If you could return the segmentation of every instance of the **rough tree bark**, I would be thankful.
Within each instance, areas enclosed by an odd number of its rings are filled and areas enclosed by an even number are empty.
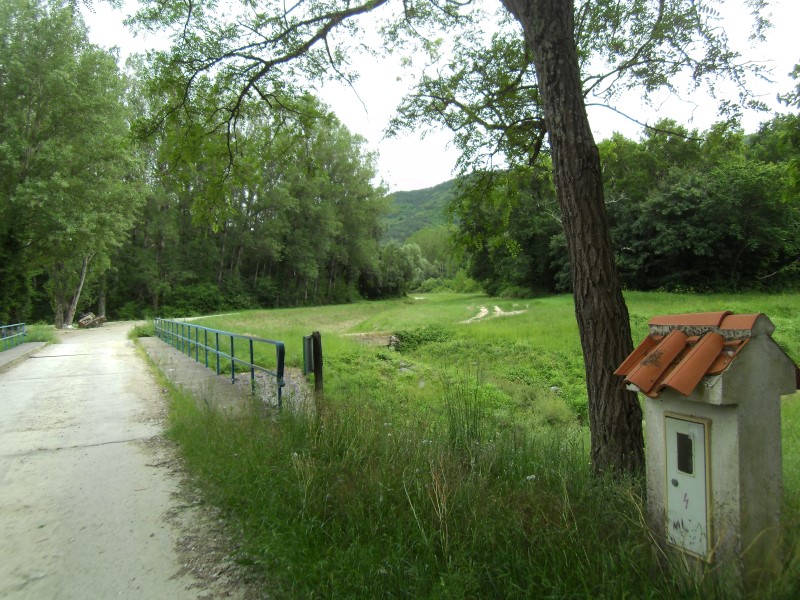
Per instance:
[[[532,51],[551,149],[555,182],[569,254],[576,313],[586,370],[591,440],[591,459],[595,471],[637,472],[643,470],[644,460],[641,407],[635,394],[625,390],[620,379],[613,376],[613,371],[632,350],[629,318],[616,271],[609,235],[604,200],[599,153],[589,125],[582,89],[576,43],[574,37],[574,0],[501,0],[522,26],[526,40]]]

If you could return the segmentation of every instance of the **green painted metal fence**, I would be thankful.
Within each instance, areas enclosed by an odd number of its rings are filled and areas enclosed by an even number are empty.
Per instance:
[[[10,325],[0,326],[0,352],[23,343],[27,334],[26,331],[26,323],[18,323]]]
[[[237,365],[250,371],[251,390],[255,393],[255,374],[257,370],[275,378],[277,385],[277,401],[279,408],[282,403],[282,389],[285,384],[284,375],[285,349],[284,342],[238,334],[204,327],[183,321],[155,318],[154,322],[156,335],[163,341],[191,357],[193,354],[196,362],[203,362],[207,368],[213,368],[219,376],[229,369],[232,383],[236,381],[236,369]],[[275,369],[270,369],[255,363],[255,350],[257,346],[273,345],[275,353]],[[210,354],[212,365],[208,364]]]

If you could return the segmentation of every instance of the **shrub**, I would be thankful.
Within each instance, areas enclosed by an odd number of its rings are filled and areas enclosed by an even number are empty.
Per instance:
[[[432,325],[408,330],[400,330],[394,333],[398,341],[395,346],[396,350],[403,352],[410,352],[427,343],[447,341],[451,336],[450,332],[439,326]]]

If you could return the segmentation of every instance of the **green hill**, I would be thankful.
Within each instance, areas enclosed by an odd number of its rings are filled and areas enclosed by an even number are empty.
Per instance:
[[[444,212],[447,203],[455,185],[455,180],[450,180],[433,187],[419,190],[395,192],[392,196],[392,207],[385,221],[387,229],[383,239],[390,240],[404,241],[412,234],[426,227],[444,223],[446,218]]]

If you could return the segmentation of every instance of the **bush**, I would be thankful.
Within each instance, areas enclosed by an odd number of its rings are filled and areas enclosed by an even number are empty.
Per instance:
[[[151,337],[155,337],[155,327],[154,322],[151,320],[145,323],[137,325],[133,328],[129,334],[129,338]]]
[[[394,349],[403,352],[410,352],[427,343],[440,342],[447,341],[451,336],[450,332],[439,326],[426,326],[424,327],[407,330],[400,330],[394,333],[398,341]]]

